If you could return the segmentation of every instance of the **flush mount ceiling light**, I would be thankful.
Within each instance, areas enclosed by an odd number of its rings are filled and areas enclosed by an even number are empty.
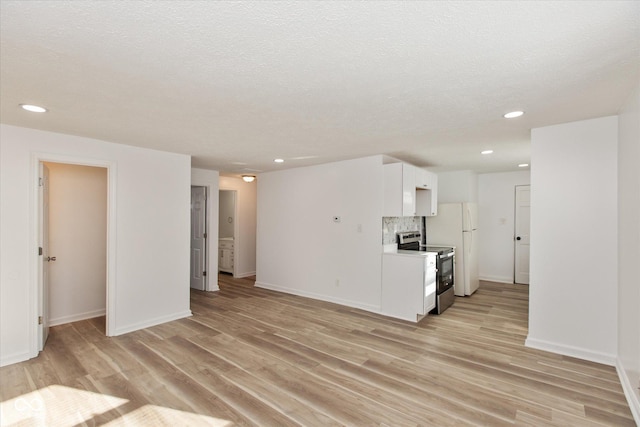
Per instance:
[[[251,175],[242,175],[242,180],[248,183],[249,183],[253,182],[256,178],[255,176]]]
[[[522,111],[512,111],[514,112],[505,113],[503,117],[508,119],[512,118],[516,118],[521,116],[525,113]]]
[[[480,153],[484,155],[492,154],[493,152],[493,150],[485,150]]]
[[[47,109],[43,107],[35,105],[25,104],[20,104],[20,107],[27,111],[39,113],[43,113],[47,111]]]
[[[530,165],[527,163],[522,163],[517,166],[523,168],[525,167],[527,167]]]
[[[284,161],[284,159],[278,158],[274,159],[274,162],[277,163],[283,163]]]

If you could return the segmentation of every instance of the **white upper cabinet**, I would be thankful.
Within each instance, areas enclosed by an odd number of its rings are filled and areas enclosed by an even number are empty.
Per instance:
[[[405,183],[411,174],[407,165],[400,163],[392,163],[383,166],[384,174],[384,199],[383,216],[391,216],[395,217],[408,216],[412,216],[415,211],[415,188],[411,188]]]
[[[414,166],[407,164],[402,164],[402,216],[416,216],[416,198],[415,175],[416,169]]]
[[[417,190],[416,195],[416,211],[421,213],[419,215],[428,216],[433,216],[437,215],[438,175],[432,172],[422,169],[418,169],[421,180],[416,183]]]
[[[423,189],[430,189],[431,187],[430,182],[431,184],[431,175],[436,175],[431,172],[424,170],[425,169],[416,168],[415,184],[416,188]]]
[[[393,163],[384,165],[384,181],[385,185],[384,192],[385,194],[383,216],[432,216],[437,214],[437,174],[405,163]]]

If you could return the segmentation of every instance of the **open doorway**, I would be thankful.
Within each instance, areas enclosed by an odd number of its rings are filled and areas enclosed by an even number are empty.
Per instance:
[[[38,181],[37,213],[38,223],[38,286],[37,298],[38,320],[36,330],[37,351],[41,351],[46,343],[49,327],[96,317],[108,317],[109,249],[110,191],[110,171],[108,165],[86,165],[41,158],[37,160]],[[108,336],[109,322],[105,320],[103,332]]]
[[[208,233],[207,196],[207,187],[203,186],[191,186],[191,222],[190,245],[190,287],[199,290],[207,290],[207,261],[208,257],[207,244]]]
[[[219,263],[218,261],[219,272],[229,273],[235,276],[236,271],[235,268],[236,264],[235,261],[236,237],[238,233],[237,208],[237,190],[219,190],[219,228],[218,232],[219,240],[218,248],[219,252]]]

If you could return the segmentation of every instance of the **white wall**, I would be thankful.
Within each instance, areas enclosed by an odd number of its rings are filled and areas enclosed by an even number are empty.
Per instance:
[[[42,160],[85,163],[90,164],[109,163],[109,212],[108,239],[109,245],[107,317],[109,333],[115,335],[190,315],[189,302],[190,157],[79,137],[4,125],[0,125],[0,340],[0,364],[17,362],[37,355],[37,272],[39,261],[37,255],[37,160]]]
[[[234,238],[235,221],[236,223],[235,214],[235,201],[236,193],[232,190],[221,190],[219,193],[219,238]]]
[[[45,163],[50,172],[49,193],[49,253],[58,259],[49,265],[50,282],[49,305],[49,322],[51,326],[104,315],[106,307],[107,207],[107,168],[51,163]]]
[[[206,286],[206,291],[215,291],[219,290],[217,278],[218,266],[218,241],[219,187],[219,171],[191,168],[191,186],[205,186],[207,189],[207,229],[208,236],[207,243],[207,262],[206,271],[211,272],[207,277]]]
[[[260,174],[258,178],[258,246],[257,285],[286,292],[376,311],[380,309],[381,275],[383,184],[382,155],[360,159]],[[340,223],[333,222],[334,215],[342,218]]]
[[[234,233],[234,277],[244,277],[251,276],[256,274],[256,238],[257,216],[257,180],[251,183],[244,182],[241,178],[221,176],[219,181],[220,189],[231,190],[236,190],[236,205],[237,215],[235,223],[236,225]]]
[[[617,350],[617,173],[617,116],[613,116],[541,128],[532,129],[531,184],[531,246],[529,334],[526,342],[529,346],[614,365]]]
[[[438,203],[473,202],[478,202],[478,175],[472,171],[467,170],[463,171],[443,172],[438,173]]]
[[[514,275],[514,243],[513,239],[515,227],[515,186],[530,184],[530,171],[525,171],[483,174],[478,175],[479,249],[479,276],[481,280],[486,280],[509,283],[513,283]]]
[[[618,268],[619,283],[618,306],[618,369],[629,401],[637,423],[640,424],[640,335],[640,282],[638,265],[640,261],[640,92],[640,86],[635,87],[621,111],[619,119],[618,174]]]

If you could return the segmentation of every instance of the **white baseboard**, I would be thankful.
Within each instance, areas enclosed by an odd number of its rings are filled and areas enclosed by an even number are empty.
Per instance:
[[[60,317],[53,319],[49,319],[49,326],[55,326],[73,322],[89,319],[105,315],[106,309],[101,309],[88,312],[65,316]]]
[[[13,364],[22,362],[30,359],[34,357],[28,352],[19,352],[21,353],[16,353],[5,356],[0,359],[0,367],[2,367]]]
[[[356,308],[375,313],[380,313],[380,307],[337,298],[330,296],[303,291],[296,289],[287,288],[280,286],[256,281],[255,286],[259,288],[262,288],[285,293],[319,300],[323,301],[330,302],[349,307]]]
[[[513,284],[514,282],[513,278],[509,277],[499,276],[481,276],[480,275],[479,280],[494,282],[510,284]]]
[[[525,346],[527,347],[573,357],[611,366],[616,366],[616,356],[612,354],[597,352],[586,349],[550,342],[529,337],[528,336],[525,342]]]
[[[130,325],[115,329],[111,335],[112,336],[117,336],[125,334],[131,332],[169,322],[175,320],[176,320],[193,316],[191,310],[187,310],[182,312],[156,318]]]
[[[616,361],[616,369],[622,385],[623,390],[636,424],[640,426],[640,393],[638,390],[638,385],[633,385],[631,380],[628,376],[619,358]]]
[[[254,271],[252,272],[239,273],[233,277],[237,278],[243,278],[252,276],[256,275],[256,272]]]

